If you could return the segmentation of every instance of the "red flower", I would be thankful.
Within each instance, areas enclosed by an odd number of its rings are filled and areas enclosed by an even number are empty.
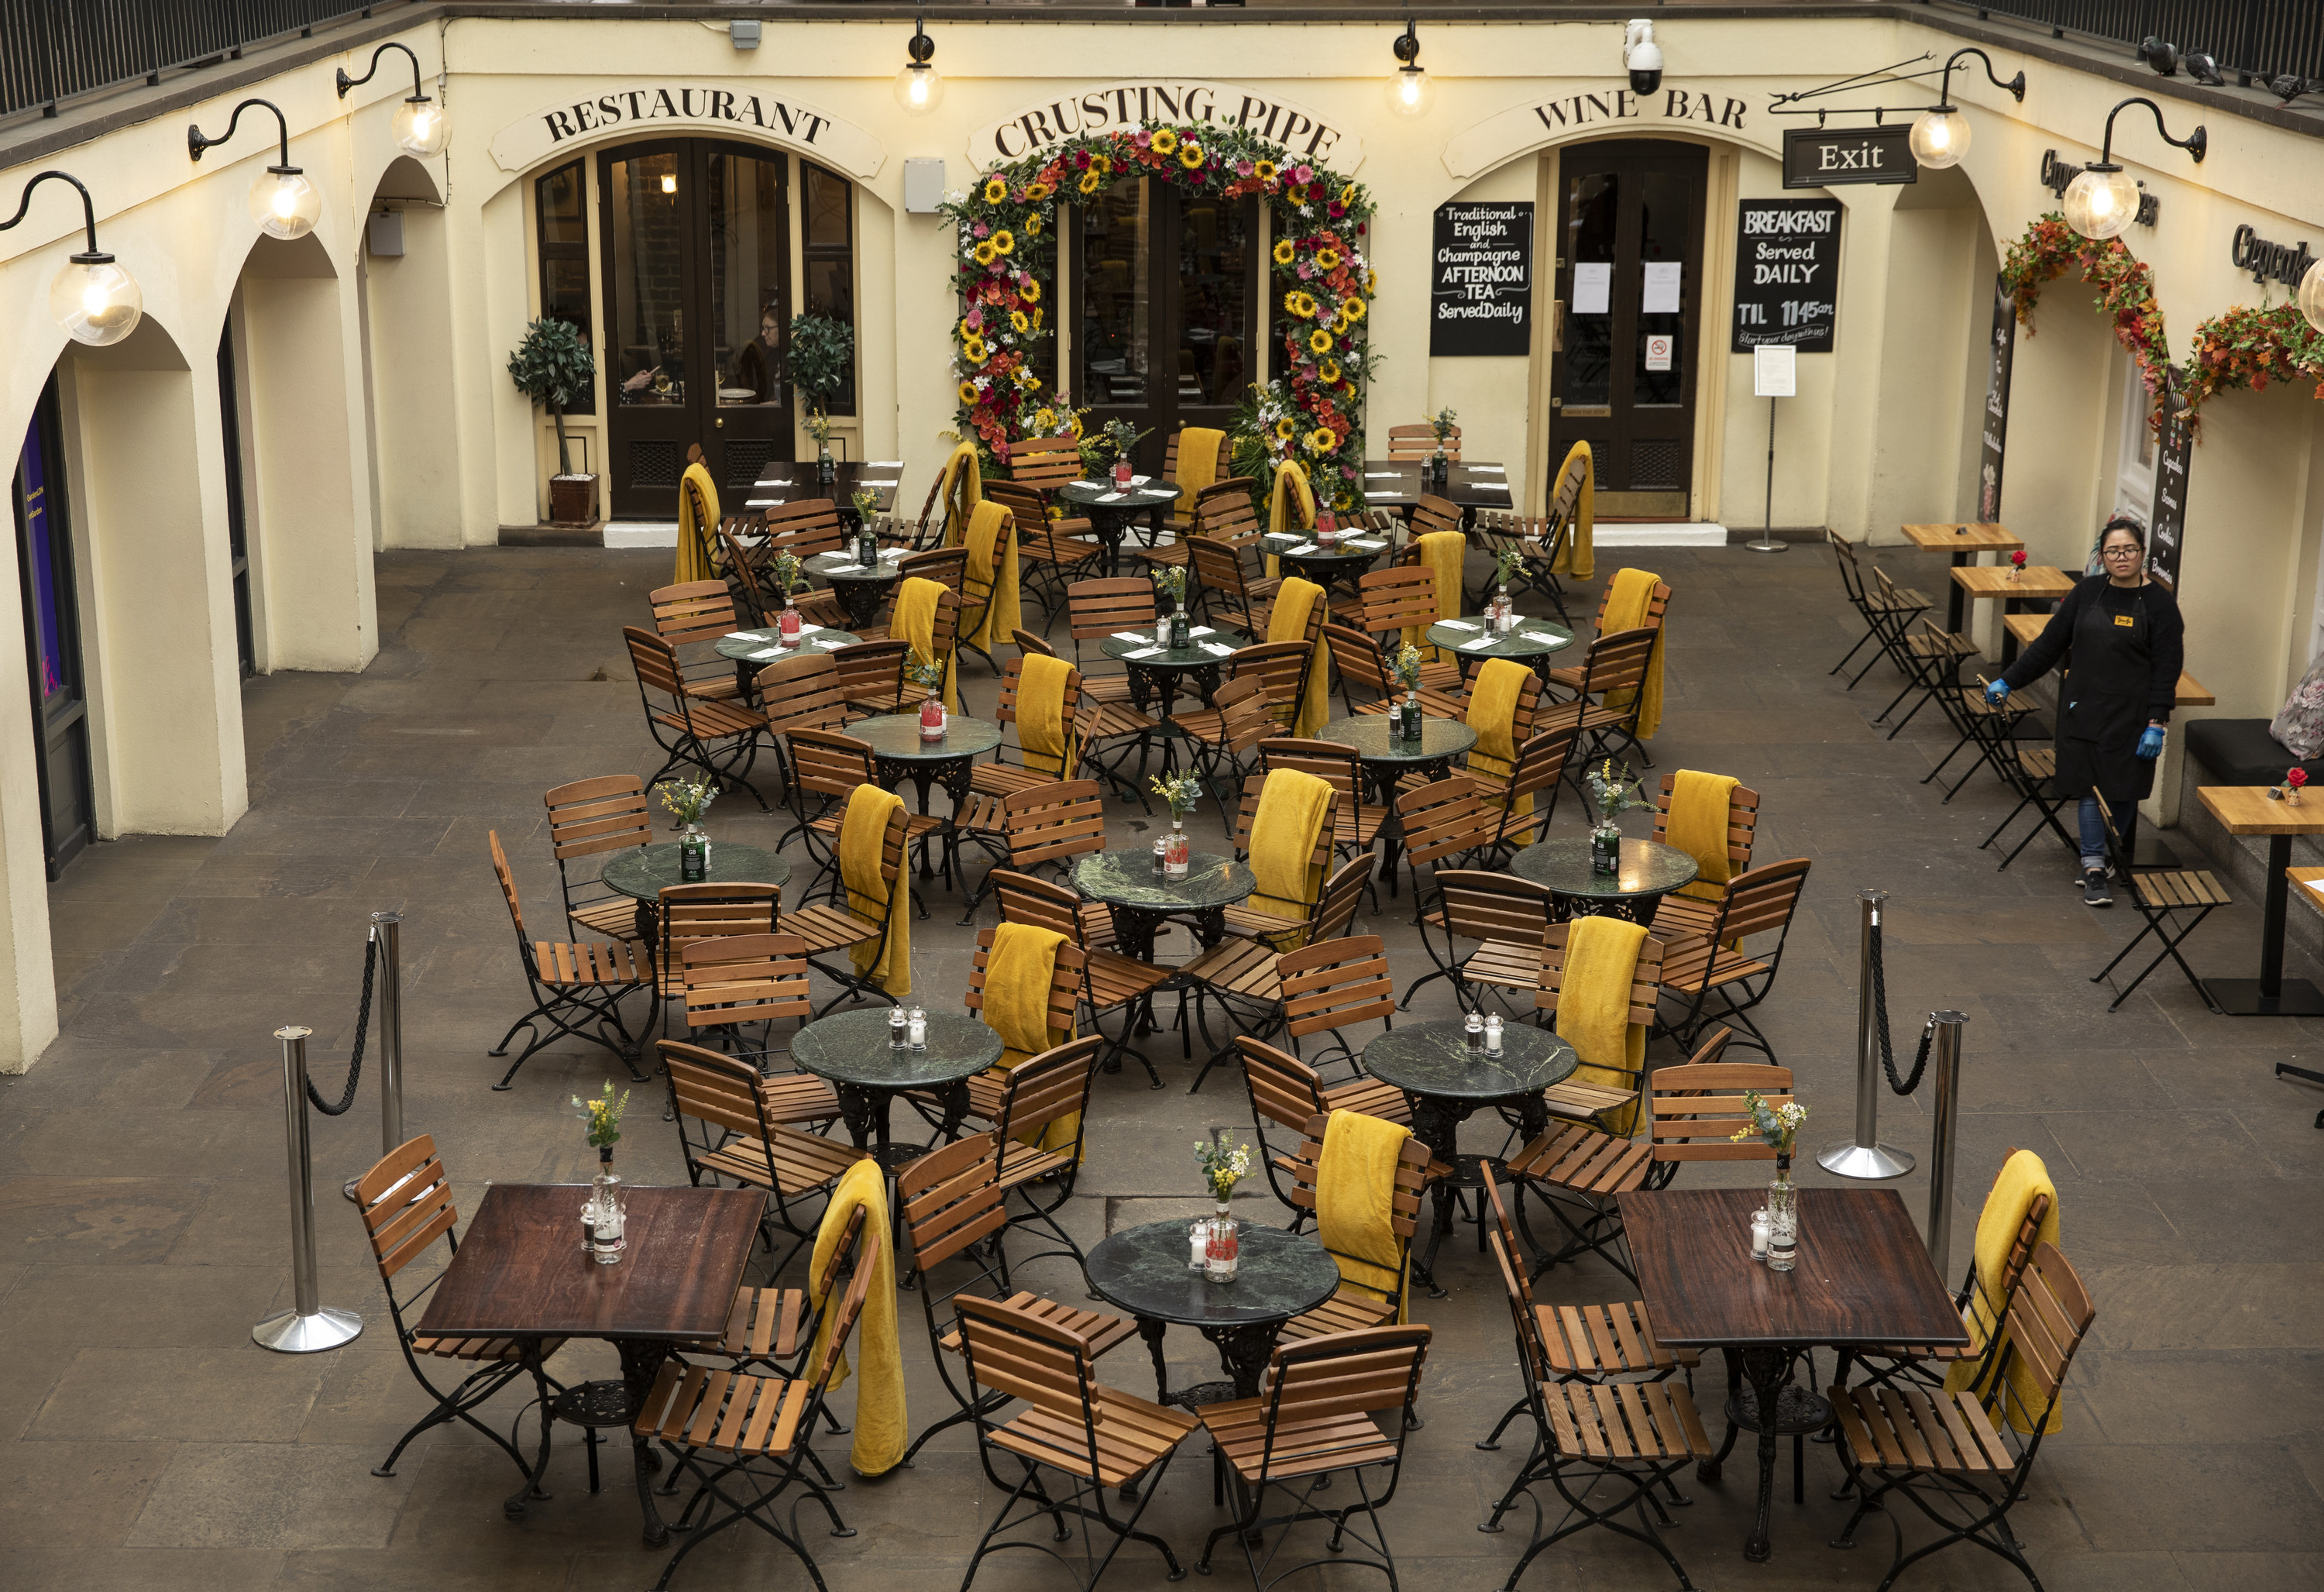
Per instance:
[[[2027,562],[2027,553],[2022,548],[2011,552],[2010,560],[2013,566],[2019,569],[2023,569]]]
[[[2288,768],[2284,782],[2292,788],[2296,790],[2307,784],[2308,777],[2304,768],[2295,766]]]

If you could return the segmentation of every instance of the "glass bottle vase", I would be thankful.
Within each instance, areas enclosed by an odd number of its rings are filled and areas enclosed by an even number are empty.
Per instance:
[[[1210,1283],[1225,1284],[1234,1282],[1239,1268],[1239,1238],[1237,1224],[1229,1213],[1229,1205],[1224,1201],[1218,1201],[1212,1219],[1206,1256],[1205,1277]]]
[[[680,879],[683,883],[706,882],[709,876],[711,843],[706,833],[698,823],[689,822],[679,842]]]
[[[1777,1173],[1768,1192],[1766,1209],[1769,1233],[1766,1262],[1771,1270],[1784,1272],[1794,1269],[1798,1240],[1799,1221],[1797,1188],[1791,1178],[1791,1155],[1780,1153],[1776,1158]]]
[[[1167,878],[1183,878],[1186,876],[1190,868],[1190,841],[1185,830],[1183,816],[1174,812],[1171,831],[1167,839],[1164,872]]]
[[[1618,827],[1609,822],[1600,824],[1591,832],[1592,872],[1600,876],[1613,876],[1619,872],[1619,846],[1622,836]]]
[[[587,1210],[593,1258],[599,1265],[618,1265],[625,1251],[625,1192],[620,1177],[613,1170],[612,1146],[599,1148],[600,1165],[593,1184]]]

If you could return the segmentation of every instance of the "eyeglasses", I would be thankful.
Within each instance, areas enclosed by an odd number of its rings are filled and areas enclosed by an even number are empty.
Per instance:
[[[2134,546],[2104,548],[2101,555],[2108,559],[2129,558],[2136,558],[2143,556],[2143,549]]]

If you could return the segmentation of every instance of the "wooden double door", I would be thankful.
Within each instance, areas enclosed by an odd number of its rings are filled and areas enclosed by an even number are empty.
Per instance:
[[[1589,441],[1594,460],[1596,511],[1601,515],[1683,519],[1690,509],[1698,364],[1716,353],[1704,342],[1701,308],[1708,151],[1699,145],[1661,140],[1621,140],[1567,146],[1559,153],[1555,296],[1563,309],[1552,356],[1550,448],[1544,479],[1551,479],[1575,441]]]

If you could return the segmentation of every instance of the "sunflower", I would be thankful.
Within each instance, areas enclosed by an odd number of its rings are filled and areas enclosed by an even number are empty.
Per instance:
[[[1262,181],[1272,181],[1277,174],[1277,167],[1272,162],[1263,159],[1256,162],[1254,169],[1254,177]]]
[[[1354,184],[1351,182],[1343,188],[1339,196],[1339,201],[1343,205],[1351,205],[1354,201],[1356,189]]]
[[[1319,375],[1325,383],[1336,383],[1341,378],[1341,368],[1335,361],[1325,357],[1319,365]]]
[[[1285,238],[1277,243],[1272,253],[1277,264],[1287,267],[1293,264],[1296,257],[1296,246],[1290,239]]]
[[[1022,301],[1028,304],[1036,303],[1040,299],[1042,290],[1038,281],[1028,277],[1019,287],[1019,297]]]
[[[963,354],[973,363],[982,363],[989,355],[989,348],[981,336],[972,333],[963,339]]]
[[[1034,429],[1044,434],[1053,432],[1056,425],[1056,416],[1052,409],[1043,408],[1038,411],[1033,418],[1033,426]]]
[[[1048,198],[1052,190],[1049,184],[1038,180],[1027,186],[1024,196],[1028,203],[1038,203]]]
[[[1364,290],[1365,293],[1376,295],[1377,291],[1377,271],[1367,271]]]
[[[1037,330],[1042,326],[1044,311],[1040,307],[1036,307],[1030,313],[1030,321],[1033,327]]]
[[[973,258],[980,266],[990,266],[997,257],[993,244],[989,240],[977,243],[973,251]]]
[[[1316,253],[1314,262],[1318,269],[1327,272],[1337,269],[1341,263],[1341,257],[1336,251],[1327,247],[1319,250]]]
[[[1079,439],[1084,434],[1084,422],[1080,414],[1076,412],[1070,416],[1067,422],[1068,428],[1073,436]]]
[[[1111,173],[1111,167],[1110,157],[1101,154],[1092,156],[1091,170],[1102,177]]]
[[[989,179],[982,189],[982,197],[987,204],[1000,204],[1008,198],[1008,186],[1005,179],[996,175]]]
[[[1024,230],[1028,237],[1038,236],[1041,229],[1041,217],[1038,215],[1028,216],[1024,223]]]
[[[1077,185],[1079,192],[1084,195],[1094,194],[1101,185],[1101,177],[1099,172],[1094,167],[1083,174]]]
[[[1006,256],[1013,253],[1015,243],[1013,236],[1010,231],[1003,229],[995,233],[990,240],[996,255]]]
[[[1179,153],[1180,165],[1191,170],[1198,169],[1204,164],[1204,155],[1199,145],[1191,142],[1180,147]]]
[[[1294,290],[1286,295],[1284,301],[1286,308],[1295,317],[1304,319],[1312,317],[1315,310],[1315,301],[1312,296],[1303,291]]]
[[[958,394],[962,406],[973,406],[977,400],[977,391],[973,382],[964,381],[959,384]]]
[[[1329,428],[1319,428],[1306,438],[1307,446],[1312,452],[1320,455],[1327,455],[1334,451],[1338,445],[1338,437]]]
[[[1342,311],[1350,324],[1362,321],[1366,311],[1365,300],[1359,298],[1351,298],[1343,304]]]
[[[1010,319],[1012,328],[1020,335],[1030,330],[1030,324],[1027,316],[1022,310],[1010,312]]]
[[[1167,156],[1176,150],[1178,143],[1177,134],[1167,126],[1155,132],[1151,140],[1151,146],[1155,152]]]
[[[1309,335],[1308,346],[1313,353],[1320,356],[1328,354],[1333,345],[1332,334],[1318,327]]]
[[[1276,436],[1280,439],[1289,441],[1295,437],[1296,429],[1296,423],[1291,418],[1286,416],[1277,422],[1274,428]]]

